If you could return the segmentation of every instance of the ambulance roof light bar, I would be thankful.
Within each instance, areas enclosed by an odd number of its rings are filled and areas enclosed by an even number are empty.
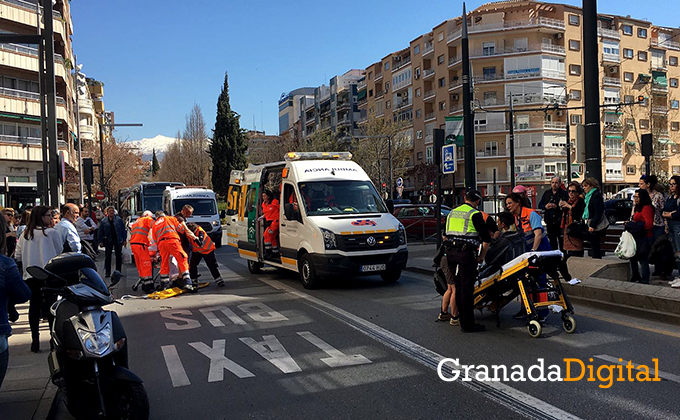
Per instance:
[[[344,160],[351,160],[353,155],[349,152],[288,152],[285,156],[285,161],[310,160],[321,159]]]

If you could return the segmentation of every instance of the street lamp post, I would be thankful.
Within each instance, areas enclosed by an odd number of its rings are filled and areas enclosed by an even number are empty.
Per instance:
[[[144,125],[140,123],[104,123],[99,125],[100,137],[99,141],[100,145],[100,189],[103,190],[104,182],[104,160],[103,151],[104,131],[104,127],[112,128],[117,127],[139,127]]]

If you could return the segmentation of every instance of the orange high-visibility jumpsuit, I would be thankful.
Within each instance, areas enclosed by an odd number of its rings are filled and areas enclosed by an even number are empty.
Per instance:
[[[278,199],[274,199],[268,204],[264,202],[262,204],[262,212],[266,221],[264,235],[264,244],[265,250],[272,249],[273,252],[278,252],[278,243],[279,215],[280,205]]]
[[[224,283],[219,272],[218,265],[215,255],[216,248],[214,243],[206,232],[198,225],[194,233],[197,238],[202,238],[202,243],[200,246],[197,240],[191,240],[193,250],[189,265],[190,275],[192,279],[196,279],[198,274],[198,264],[204,259],[216,283],[221,286]]]
[[[154,221],[152,217],[140,217],[131,227],[131,236],[130,238],[131,250],[134,256],[136,265],[140,278],[145,279],[151,279],[153,275],[151,257],[149,250],[149,234],[152,228]]]
[[[190,283],[187,255],[182,248],[178,233],[184,233],[184,228],[175,217],[169,216],[164,216],[156,220],[152,228],[152,238],[157,244],[162,262],[160,270],[161,282],[167,282],[169,277],[171,256],[176,258],[179,270],[183,278]]]

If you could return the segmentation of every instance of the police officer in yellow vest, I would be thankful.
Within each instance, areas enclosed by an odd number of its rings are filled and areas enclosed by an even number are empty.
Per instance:
[[[452,210],[447,217],[445,235],[448,239],[445,244],[448,248],[446,252],[450,270],[454,275],[454,279],[456,290],[456,303],[458,308],[461,328],[462,332],[480,332],[485,330],[485,326],[474,322],[474,302],[473,298],[474,286],[477,276],[477,265],[483,261],[491,241],[490,233],[484,220],[482,212],[477,209],[482,199],[481,193],[476,190],[468,190],[465,196],[465,203]]]

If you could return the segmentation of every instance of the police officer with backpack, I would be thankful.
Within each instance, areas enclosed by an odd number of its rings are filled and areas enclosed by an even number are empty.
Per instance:
[[[461,330],[467,333],[485,331],[485,326],[474,322],[474,287],[477,277],[477,267],[479,263],[483,262],[491,240],[488,228],[484,220],[483,213],[477,209],[482,199],[481,193],[476,190],[468,190],[465,196],[465,203],[453,209],[447,217],[445,234],[447,238],[445,244],[447,248],[446,253],[450,270],[454,275],[456,294],[456,304],[458,308]]]

